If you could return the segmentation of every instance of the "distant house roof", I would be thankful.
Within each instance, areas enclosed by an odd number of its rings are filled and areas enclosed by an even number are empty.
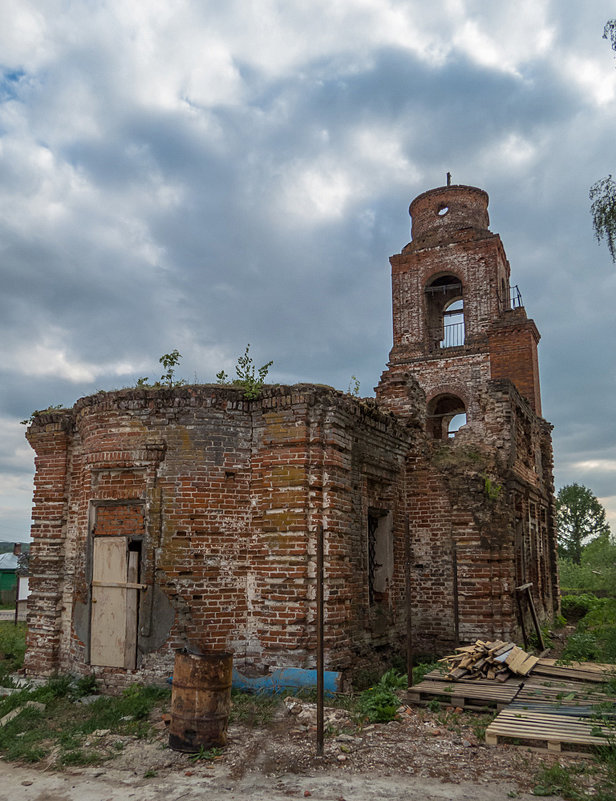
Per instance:
[[[18,557],[12,553],[4,553],[0,555],[0,571],[15,571],[18,567]]]

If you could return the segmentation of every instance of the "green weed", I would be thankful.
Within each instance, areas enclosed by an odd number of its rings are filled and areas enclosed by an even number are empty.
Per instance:
[[[98,693],[98,688],[96,679],[94,675],[89,675],[82,677],[75,682],[72,694],[77,699],[96,694]]]
[[[544,648],[553,648],[553,641],[550,635],[550,628],[549,624],[545,624],[540,627]],[[534,630],[529,633],[529,644],[536,650],[540,648],[540,642],[537,634]]]
[[[363,691],[357,700],[356,711],[361,719],[371,723],[392,721],[401,702],[395,693],[395,689],[400,689],[407,686],[406,676],[402,676],[392,669],[387,671],[376,685]]]
[[[382,687],[394,690],[399,689],[407,689],[407,676],[401,674],[394,669],[390,669],[383,674],[378,684]]]
[[[66,751],[59,756],[59,763],[63,766],[83,766],[97,764],[103,760],[100,754],[90,751],[85,751],[77,748],[76,750]]]
[[[230,384],[241,387],[245,398],[250,400],[258,398],[265,383],[266,378],[273,361],[269,361],[257,369],[249,353],[250,345],[249,343],[246,348],[243,356],[238,357],[236,365],[236,370],[237,378],[230,382],[228,376],[223,369],[216,374],[217,383],[225,385]]]
[[[597,598],[591,597],[590,607],[578,624],[576,632],[569,639],[563,654],[563,659],[584,661],[591,660],[610,663],[616,663],[616,598]]]
[[[553,623],[553,627],[557,629],[563,629],[567,624],[567,620],[562,614],[558,614],[554,619]]]
[[[349,382],[347,393],[355,397],[359,397],[360,382],[355,375],[352,375]]]
[[[412,675],[413,677],[413,683],[416,684],[422,681],[426,674],[435,669],[444,672],[441,664],[434,660],[435,661],[421,662],[413,667]]]
[[[380,675],[378,670],[363,668],[353,672],[353,686],[356,691],[363,691],[373,686],[378,683]]]
[[[484,478],[484,491],[488,499],[493,502],[496,502],[499,498],[502,491],[502,486],[499,484],[492,481],[489,476],[485,475],[481,476]]]
[[[230,723],[240,723],[251,728],[268,725],[272,720],[277,709],[280,705],[282,699],[281,696],[273,696],[257,694],[250,694],[234,690],[232,692],[232,702],[229,720]]]
[[[209,761],[213,760],[221,756],[223,752],[222,748],[216,747],[212,747],[206,750],[203,745],[201,745],[198,752],[191,756],[190,759],[193,763],[204,760]]]
[[[472,730],[479,741],[483,742],[485,739],[485,733],[487,728],[496,716],[490,714],[480,715],[474,714],[470,724]]]
[[[532,791],[535,796],[549,796],[559,794],[570,801],[582,801],[587,797],[585,793],[579,789],[578,783],[575,780],[575,774],[585,770],[574,765],[570,767],[565,768],[557,763],[548,768],[544,768],[536,775],[537,784]]]
[[[389,688],[379,687],[378,684],[375,688],[371,688],[362,692],[358,700],[357,710],[362,719],[370,723],[387,722],[395,718],[396,711],[400,704],[399,700],[393,691]]]

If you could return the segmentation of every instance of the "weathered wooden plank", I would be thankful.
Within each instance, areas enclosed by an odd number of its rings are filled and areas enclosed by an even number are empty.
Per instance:
[[[447,673],[442,673],[437,669],[436,669],[424,675],[424,680],[435,681],[439,681],[452,684],[456,684]],[[520,687],[522,683],[521,677],[518,677],[509,675],[507,670],[506,680],[502,683],[506,685],[515,685],[516,687]],[[483,678],[472,679],[472,684],[494,686],[495,682],[484,677]]]
[[[126,635],[124,655],[124,667],[128,669],[136,669],[137,643],[138,603],[138,592],[139,586],[137,582],[139,571],[139,553],[135,551],[129,551],[128,556],[128,561],[126,599]]]
[[[542,657],[539,661],[541,665],[550,666],[568,667],[574,669],[580,669],[586,671],[590,671],[613,675],[616,670],[616,665],[608,663],[586,662],[570,661],[566,665],[560,664],[558,659]]]
[[[605,681],[606,677],[604,673],[593,670],[585,670],[563,666],[541,664],[541,659],[532,670],[533,675],[553,677],[554,678],[562,678],[568,680],[572,680],[601,683]]]
[[[539,658],[530,654],[523,662],[518,668],[516,672],[520,675],[525,676],[529,674],[538,662]]]
[[[514,672],[524,676],[523,669],[524,671],[523,665],[529,657],[529,653],[515,646],[505,659],[506,665]]]
[[[126,537],[94,537],[93,574],[92,607],[90,649],[90,661],[93,666],[125,667],[126,609],[126,587],[106,586],[107,583],[127,582],[127,562]]]

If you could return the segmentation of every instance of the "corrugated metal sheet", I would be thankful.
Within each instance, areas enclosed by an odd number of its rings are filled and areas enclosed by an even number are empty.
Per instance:
[[[12,553],[4,553],[0,555],[0,570],[4,571],[7,570],[15,571],[18,566],[18,557]]]

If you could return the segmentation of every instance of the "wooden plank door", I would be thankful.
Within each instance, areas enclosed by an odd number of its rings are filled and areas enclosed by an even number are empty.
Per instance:
[[[136,663],[137,613],[138,591],[134,585],[137,579],[138,565],[138,552],[129,552],[127,537],[95,537],[93,555],[92,601],[90,648],[90,663],[94,665],[135,669]]]

